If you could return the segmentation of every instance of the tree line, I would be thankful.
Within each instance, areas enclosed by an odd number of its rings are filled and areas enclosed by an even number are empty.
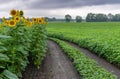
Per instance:
[[[114,21],[120,21],[120,14],[116,14],[114,15],[110,13],[108,15],[100,13],[97,14],[93,13],[88,13],[86,17],[86,22],[101,22]]]
[[[74,21],[79,22],[85,21],[88,22],[120,22],[120,14],[114,14],[114,15],[110,13],[106,15],[107,14],[99,13],[98,14],[92,13],[88,13],[85,19],[84,20],[81,16],[77,15],[74,20],[73,18],[72,20],[72,16],[68,14],[66,14],[64,19],[58,19],[54,17],[53,18],[45,17],[46,18],[50,21],[57,21],[66,22],[64,21],[68,22],[72,21],[76,22]],[[3,19],[0,19],[0,23],[2,20]]]
[[[114,22],[118,21],[119,23],[120,19],[120,14],[116,14],[114,15],[110,13],[109,14],[97,13],[99,14],[92,13],[88,13],[85,19],[84,19],[80,16],[79,15],[74,18],[76,19],[72,19],[72,16],[68,14],[66,14],[64,19],[56,19],[55,17],[51,18],[48,18],[49,21],[64,21],[68,22],[73,21],[80,22],[84,21],[89,22]]]

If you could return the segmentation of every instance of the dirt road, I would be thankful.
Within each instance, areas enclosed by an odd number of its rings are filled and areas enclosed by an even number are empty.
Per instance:
[[[46,57],[43,63],[43,65],[42,65],[40,70],[37,70],[32,64],[27,67],[29,68],[27,68],[25,73],[24,71],[23,78],[24,79],[80,79],[80,76],[79,75],[73,66],[72,62],[70,61],[62,51],[61,49],[55,42],[48,40],[48,52]]]

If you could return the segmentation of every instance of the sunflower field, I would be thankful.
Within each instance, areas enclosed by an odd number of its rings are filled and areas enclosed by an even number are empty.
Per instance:
[[[26,67],[29,63],[28,57],[33,57],[31,58],[34,63],[34,65],[38,68],[40,68],[41,63],[44,57],[45,57],[46,47],[46,41],[47,37],[46,35],[46,31],[45,27],[48,22],[47,21],[44,17],[38,18],[32,18],[32,19],[24,17],[24,12],[21,10],[11,10],[10,13],[11,17],[6,19],[5,17],[2,18],[2,22],[0,24],[0,79],[20,79],[18,78],[22,77],[22,71],[24,71]]]

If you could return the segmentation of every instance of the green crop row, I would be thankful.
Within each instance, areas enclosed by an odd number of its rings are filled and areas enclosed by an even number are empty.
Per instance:
[[[22,77],[22,70],[23,72],[29,63],[28,57],[30,56],[32,60],[38,69],[40,66],[41,62],[43,59],[45,55],[46,47],[46,35],[45,26],[37,24],[36,24],[31,27],[22,26],[22,24],[20,24],[13,28],[7,27],[5,25],[5,27],[1,29],[0,36],[0,79],[19,79],[17,78]]]
[[[55,38],[50,38],[57,43],[58,45],[59,43],[59,45],[69,58],[72,60],[75,67],[79,73],[82,77],[82,79],[117,79],[117,77],[106,70],[98,65],[95,61],[89,58],[82,53],[77,49],[72,46],[71,46],[63,41],[60,40]]]
[[[54,37],[65,40],[78,44],[80,46],[88,49],[94,53],[95,53],[99,56],[105,59],[111,63],[117,65],[119,68],[120,66],[120,38],[119,40],[120,34],[120,23],[116,22],[116,23],[103,22],[105,23],[51,23],[47,28],[48,32],[48,36]]]

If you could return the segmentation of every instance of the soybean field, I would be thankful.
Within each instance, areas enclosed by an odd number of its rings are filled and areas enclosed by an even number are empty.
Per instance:
[[[95,56],[99,57],[104,60],[101,60],[101,62],[105,60],[110,64],[106,64],[106,66],[108,66],[112,64],[113,65],[119,69],[115,69],[118,70],[119,70],[120,66],[120,30],[120,23],[118,22],[93,22],[73,23],[63,23],[51,22],[47,27],[48,37],[57,42],[61,47],[64,51],[65,52],[72,52],[70,53],[71,54],[67,53],[68,57],[72,58],[75,65],[75,67],[78,71],[83,77],[83,78],[88,79],[101,79],[103,78],[108,79],[108,78],[112,79],[117,79],[117,77],[115,78],[115,76],[111,75],[110,77],[110,72],[108,76],[106,75],[105,77],[105,72],[107,75],[109,70],[110,69],[105,67],[105,70],[102,69],[104,69],[103,66],[101,70],[101,68],[95,68],[99,66],[95,61],[97,61],[97,63],[104,64],[102,63],[101,63],[95,59],[94,58],[94,57],[85,58],[81,56],[77,58],[77,57],[80,53],[75,54],[76,51],[68,46],[64,46],[66,45],[62,42],[59,41],[63,41],[69,43],[74,43],[74,44],[92,52],[92,54],[97,55]],[[85,53],[82,53],[82,54],[86,56]],[[101,74],[102,75],[97,75],[97,74]],[[94,59],[94,62],[93,60],[92,60],[90,59]],[[111,71],[112,73],[115,71]],[[75,46],[72,47],[76,48]],[[90,64],[93,63],[95,64]],[[107,68],[108,70],[106,70]],[[74,54],[76,55],[73,55]]]

